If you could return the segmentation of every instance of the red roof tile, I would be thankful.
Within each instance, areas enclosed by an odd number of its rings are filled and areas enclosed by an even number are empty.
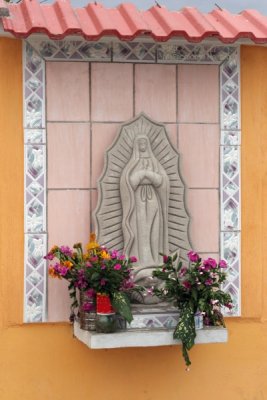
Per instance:
[[[267,17],[262,15],[257,10],[246,10],[237,15],[230,13],[226,10],[216,9],[207,14],[199,12],[196,8],[185,7],[180,11],[169,11],[165,7],[155,6],[146,11],[140,11],[132,4],[124,3],[116,8],[107,8],[97,3],[90,3],[84,8],[73,8],[68,0],[58,0],[52,4],[41,4],[36,0],[23,0],[17,4],[4,4],[11,16],[2,18],[4,30],[20,38],[25,38],[34,33],[43,33],[54,39],[61,39],[69,35],[79,34],[88,40],[97,40],[104,36],[115,36],[122,40],[130,40],[144,35],[149,36],[156,41],[165,41],[174,37],[180,37],[192,42],[199,42],[208,37],[214,37],[225,43],[232,43],[241,38],[248,38],[257,43],[267,43]],[[3,7],[4,1],[0,0],[0,8]]]

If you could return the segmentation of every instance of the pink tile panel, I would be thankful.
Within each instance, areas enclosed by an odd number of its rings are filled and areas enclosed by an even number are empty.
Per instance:
[[[179,137],[178,141],[179,145],[180,161],[180,167],[182,176],[187,186],[187,187],[208,188],[219,188],[219,138],[220,136],[219,125],[199,124],[179,124]]]
[[[219,191],[215,189],[191,189],[187,190],[186,197],[187,210],[188,210],[190,217],[190,221],[189,232],[193,249],[198,252],[208,253],[210,252],[215,253],[219,252]]]
[[[47,117],[48,121],[89,121],[89,64],[85,62],[80,63],[74,62],[47,62],[46,65],[47,93]]]
[[[199,122],[204,123],[219,123],[219,67],[215,65],[178,65],[178,119],[180,123],[184,122],[195,123]]]
[[[167,133],[171,143],[177,151],[177,144],[178,140],[177,133],[178,131],[177,124],[167,124],[165,125],[166,127]]]
[[[97,188],[97,181],[100,177],[102,173],[104,165],[104,156],[106,151],[111,145],[118,133],[120,126],[121,125],[113,123],[108,124],[100,123],[93,123],[92,126],[92,188]]]
[[[176,122],[176,66],[164,65],[152,65],[141,64],[136,65],[135,78],[135,112],[137,116],[141,112],[145,112],[150,117],[161,122]]]
[[[48,123],[47,126],[48,148],[48,188],[90,188],[90,123]]]
[[[91,77],[92,85],[91,91],[92,95],[92,121],[124,121],[132,118],[133,114],[133,65],[127,64],[122,64],[92,63],[92,73]]]
[[[71,247],[74,243],[81,242],[85,245],[88,241],[90,230],[90,194],[89,190],[50,190],[48,193],[48,233],[48,248],[51,248],[54,244],[61,245],[67,245]],[[69,310],[70,302],[66,284],[61,280],[56,280],[49,278],[48,281],[48,322],[69,320]]]

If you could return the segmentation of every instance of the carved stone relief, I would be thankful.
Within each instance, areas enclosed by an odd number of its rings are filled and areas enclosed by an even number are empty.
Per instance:
[[[162,263],[162,258],[159,253],[170,254],[180,249],[180,259],[187,264],[187,253],[191,248],[188,236],[188,228],[189,220],[184,201],[184,185],[179,172],[179,156],[169,141],[165,126],[152,120],[145,115],[142,114],[129,122],[123,124],[117,137],[112,146],[106,151],[104,169],[98,183],[99,198],[95,215],[96,229],[99,242],[110,249],[116,249],[129,256],[136,256],[138,260],[135,267],[135,281],[144,283],[151,275],[152,269]]]

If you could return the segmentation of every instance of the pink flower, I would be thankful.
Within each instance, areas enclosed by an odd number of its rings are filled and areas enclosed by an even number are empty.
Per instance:
[[[87,302],[82,305],[82,310],[86,312],[89,312],[94,310],[95,308],[94,304]]]
[[[233,307],[233,303],[228,303],[224,305],[226,306],[226,307],[230,309],[234,308]]]
[[[208,258],[208,259],[203,261],[203,264],[205,268],[205,270],[210,270],[210,268],[216,269],[217,268],[217,264],[216,260],[215,260],[212,258]]]
[[[133,263],[137,262],[137,258],[135,256],[131,256],[129,260],[130,260],[131,263]]]
[[[106,269],[106,265],[102,264],[104,265],[101,265],[101,270],[105,270]]]
[[[184,281],[182,284],[185,288],[190,289],[191,287],[191,283],[188,281]]]
[[[91,288],[86,291],[86,295],[89,297],[92,297],[92,299],[95,295],[95,290]]]
[[[125,255],[121,255],[117,258],[120,260],[125,260]]]
[[[213,280],[210,278],[209,278],[205,281],[205,285],[208,286],[212,285],[213,284]]]
[[[112,250],[110,254],[112,259],[116,259],[118,256],[119,252],[116,250]]]
[[[72,250],[67,246],[62,246],[61,245],[60,250],[64,255],[71,257],[73,254]]]
[[[182,277],[186,274],[187,270],[187,268],[186,267],[182,267],[179,272],[179,276]]]
[[[64,277],[68,272],[68,268],[64,266],[60,265],[58,268],[60,275]]]
[[[198,262],[200,258],[198,254],[195,252],[193,252],[192,250],[187,253],[188,257],[191,262]]]
[[[105,286],[106,282],[106,279],[102,278],[100,281],[100,285],[103,286]]]
[[[170,258],[166,255],[163,255],[163,261],[165,264],[168,263],[169,259]]]
[[[120,265],[122,264],[117,264],[114,266],[114,270],[120,270],[122,266]]]
[[[126,279],[123,281],[122,288],[122,289],[126,290],[128,289],[132,289],[134,286],[134,284],[132,280],[130,279]]]
[[[220,260],[218,265],[219,265],[220,268],[227,268],[227,262],[224,260]]]
[[[85,266],[89,268],[93,266],[92,265],[91,262],[88,261],[88,263],[87,261],[85,265],[87,265]]]
[[[45,256],[44,255],[44,259],[49,260],[50,260],[50,261],[54,259],[54,254],[50,252]]]
[[[92,256],[90,259],[91,262],[97,262],[98,261],[98,257],[96,256]]]

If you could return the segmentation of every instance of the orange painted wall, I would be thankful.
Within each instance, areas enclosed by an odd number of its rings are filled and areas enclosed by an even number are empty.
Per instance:
[[[1,231],[0,264],[0,400],[68,400],[72,399],[87,400],[176,400],[181,399],[202,400],[263,400],[267,398],[267,337],[266,282],[267,276],[264,256],[266,209],[265,200],[267,193],[266,181],[267,127],[267,77],[265,72],[267,67],[267,49],[254,47],[243,47],[242,52],[242,116],[243,132],[242,155],[242,211],[243,231],[242,242],[243,294],[243,318],[227,320],[229,332],[229,342],[225,344],[195,346],[191,353],[193,364],[190,372],[185,372],[180,347],[109,350],[90,350],[72,337],[71,327],[66,324],[48,324],[22,325],[23,269],[23,143],[21,103],[22,99],[21,42],[9,39],[0,39],[0,120],[1,150],[0,165],[1,187],[0,221]]]

